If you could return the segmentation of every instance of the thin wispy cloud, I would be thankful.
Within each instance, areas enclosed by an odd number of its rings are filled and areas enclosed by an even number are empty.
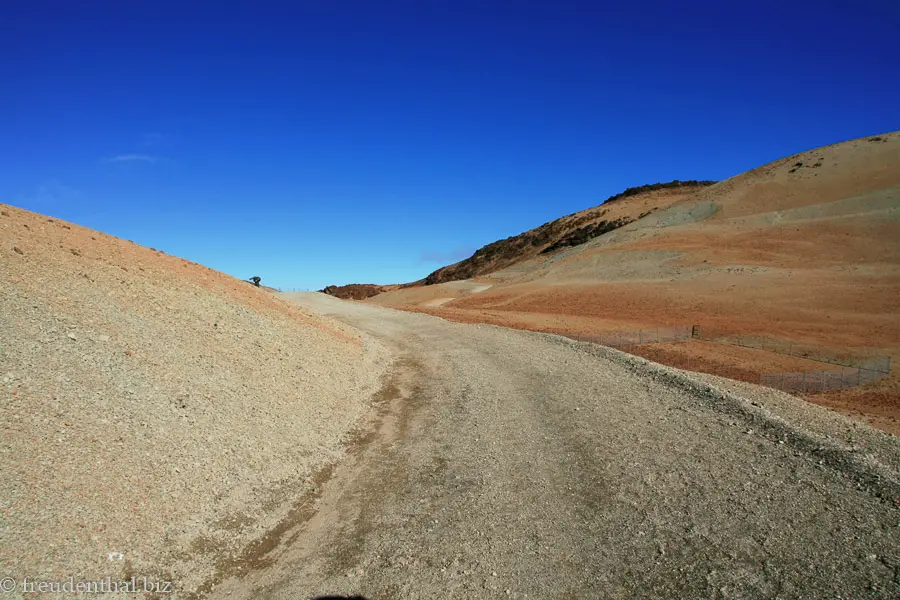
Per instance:
[[[161,158],[156,156],[147,154],[122,154],[107,159],[106,162],[116,163],[137,162],[146,162],[151,163],[158,162]]]
[[[62,184],[58,181],[52,180],[41,184],[31,193],[17,195],[14,199],[13,204],[30,210],[34,210],[39,212],[53,210],[72,205],[80,199],[82,195],[80,191]]]

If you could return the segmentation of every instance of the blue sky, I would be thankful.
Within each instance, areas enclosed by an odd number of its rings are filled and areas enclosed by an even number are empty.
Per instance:
[[[782,156],[829,143],[900,128],[900,4],[896,2],[526,2],[412,1],[214,2],[56,2],[6,0],[0,8],[0,200],[152,246],[243,278],[259,274],[265,283],[286,288],[313,288],[352,282],[401,282],[417,279],[485,244],[595,204],[627,187],[672,179],[723,179]]]

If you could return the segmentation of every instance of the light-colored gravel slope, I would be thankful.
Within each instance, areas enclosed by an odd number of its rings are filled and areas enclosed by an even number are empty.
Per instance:
[[[366,412],[388,358],[381,345],[351,328],[284,302],[269,293],[210,269],[99,233],[0,204],[0,474],[0,576],[53,579],[143,576],[174,580],[180,590],[193,590],[214,578],[221,567],[284,518],[315,484],[310,478],[343,455],[342,443]]]
[[[768,398],[762,388],[726,389],[610,349],[550,336],[481,325],[465,325],[317,295],[285,295],[303,305],[336,316],[394,345],[405,353],[382,400],[375,432],[336,470],[310,520],[284,536],[287,542],[270,552],[271,565],[225,581],[213,598],[296,599],[322,594],[362,595],[371,600],[473,598],[896,598],[900,593],[900,520],[897,465],[900,449],[897,439],[847,422],[816,407],[791,410],[789,397]]]

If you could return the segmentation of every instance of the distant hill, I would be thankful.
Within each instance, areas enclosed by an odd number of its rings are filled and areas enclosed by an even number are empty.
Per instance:
[[[676,180],[670,182],[650,184],[630,188],[608,198],[599,206],[565,216],[520,234],[487,245],[477,250],[470,258],[434,271],[425,278],[424,284],[429,285],[470,278],[491,273],[531,258],[539,254],[551,252],[566,247],[580,245],[598,236],[632,222],[644,216],[644,209],[651,211],[658,209],[662,205],[715,183],[714,181]],[[610,206],[615,202],[639,196],[661,200],[649,208],[642,203],[622,203],[616,207]]]
[[[485,246],[468,259],[431,273],[425,284],[380,293],[366,302],[434,314],[444,318],[579,336],[672,325],[696,325],[704,335],[753,334],[796,348],[805,345],[849,356],[892,355],[896,365],[900,355],[900,132],[889,132],[804,151],[773,161],[713,185],[646,186],[629,190],[599,206],[557,220],[520,235]],[[830,392],[815,400],[853,415],[862,413],[874,425],[900,434],[900,373],[842,397]],[[752,356],[716,345],[682,344],[672,351],[684,368],[742,368],[751,363],[768,372],[791,371],[794,367],[775,361],[771,352]]]

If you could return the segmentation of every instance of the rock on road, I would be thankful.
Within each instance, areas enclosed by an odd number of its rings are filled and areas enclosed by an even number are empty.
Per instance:
[[[373,422],[352,441],[349,457],[332,470],[304,521],[282,535],[278,544],[237,576],[224,578],[211,597],[297,599],[323,595],[362,596],[370,600],[443,598],[887,598],[900,596],[900,520],[897,469],[900,446],[896,439],[859,425],[853,440],[829,435],[823,409],[803,408],[811,426],[770,413],[763,402],[724,393],[684,374],[605,348],[552,336],[481,325],[469,325],[311,294],[295,293],[283,297],[349,323],[392,347],[397,352],[393,375],[377,398]]]

